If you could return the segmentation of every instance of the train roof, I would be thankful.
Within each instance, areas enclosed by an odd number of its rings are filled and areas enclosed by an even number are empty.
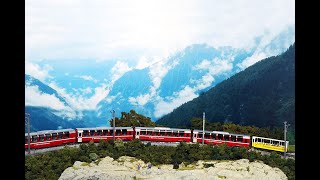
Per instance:
[[[107,130],[105,129],[109,130],[113,130],[113,127],[91,127],[87,128],[75,128],[78,130]],[[118,129],[134,129],[131,127],[115,127],[116,131]]]
[[[263,139],[276,141],[283,142],[285,141],[283,140],[275,139],[263,137],[257,136],[252,136],[252,138],[259,138]],[[288,140],[287,142],[289,142]]]
[[[232,133],[221,131],[205,131],[205,133],[211,133],[220,134],[229,135],[244,136],[248,136],[249,138],[249,135],[241,134]],[[202,130],[195,129],[194,132],[197,132],[200,133],[198,132],[202,133]]]
[[[76,131],[73,129],[61,129],[57,130],[45,130],[34,132],[30,132],[30,136],[34,135],[47,134],[55,133],[64,132],[68,131],[68,132],[72,131]],[[28,136],[28,133],[25,133],[25,136]]]
[[[149,130],[147,129],[151,130],[149,129],[156,130],[162,130],[177,131],[187,131],[187,132],[192,130],[188,129],[182,129],[176,128],[162,127],[136,127],[136,129],[145,129]]]

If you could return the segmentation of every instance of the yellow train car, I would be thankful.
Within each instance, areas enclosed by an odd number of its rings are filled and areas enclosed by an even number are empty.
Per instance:
[[[289,143],[289,141],[286,141],[286,149],[285,147],[284,140],[273,139],[269,138],[254,136],[252,136],[252,141],[251,139],[252,147],[253,147],[257,148],[270,150],[282,152],[287,152],[288,147]]]

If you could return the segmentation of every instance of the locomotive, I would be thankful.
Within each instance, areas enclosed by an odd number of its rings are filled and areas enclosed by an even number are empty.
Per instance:
[[[252,147],[260,149],[264,149],[281,152],[287,152],[289,141],[285,141],[281,140],[262,137],[231,133],[222,131],[205,131],[194,129],[183,129],[163,127],[115,127],[115,139],[120,139],[124,141],[131,141],[135,139],[138,139],[142,141],[157,142],[177,142],[200,143],[202,142],[202,137],[204,137],[204,144],[218,145],[225,144],[228,146],[244,147],[248,148]],[[113,127],[95,127],[93,128],[82,128],[38,131],[30,133],[30,149],[37,149],[63,145],[67,144],[86,143],[90,141],[99,142],[101,139],[107,141],[113,138]],[[25,135],[25,149],[28,149],[28,132]]]

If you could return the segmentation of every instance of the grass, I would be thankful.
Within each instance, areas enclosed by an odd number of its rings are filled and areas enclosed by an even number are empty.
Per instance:
[[[90,164],[86,162],[84,162],[80,165],[83,166],[88,166]]]

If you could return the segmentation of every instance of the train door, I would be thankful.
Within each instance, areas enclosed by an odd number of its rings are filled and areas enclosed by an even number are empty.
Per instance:
[[[197,133],[193,133],[193,138],[192,142],[196,143],[197,141]]]
[[[78,131],[78,139],[77,137],[78,141],[78,142],[82,142],[82,133],[83,135],[82,131]]]
[[[136,132],[135,137],[137,139],[139,139],[140,131],[140,129],[136,129],[135,134]]]

